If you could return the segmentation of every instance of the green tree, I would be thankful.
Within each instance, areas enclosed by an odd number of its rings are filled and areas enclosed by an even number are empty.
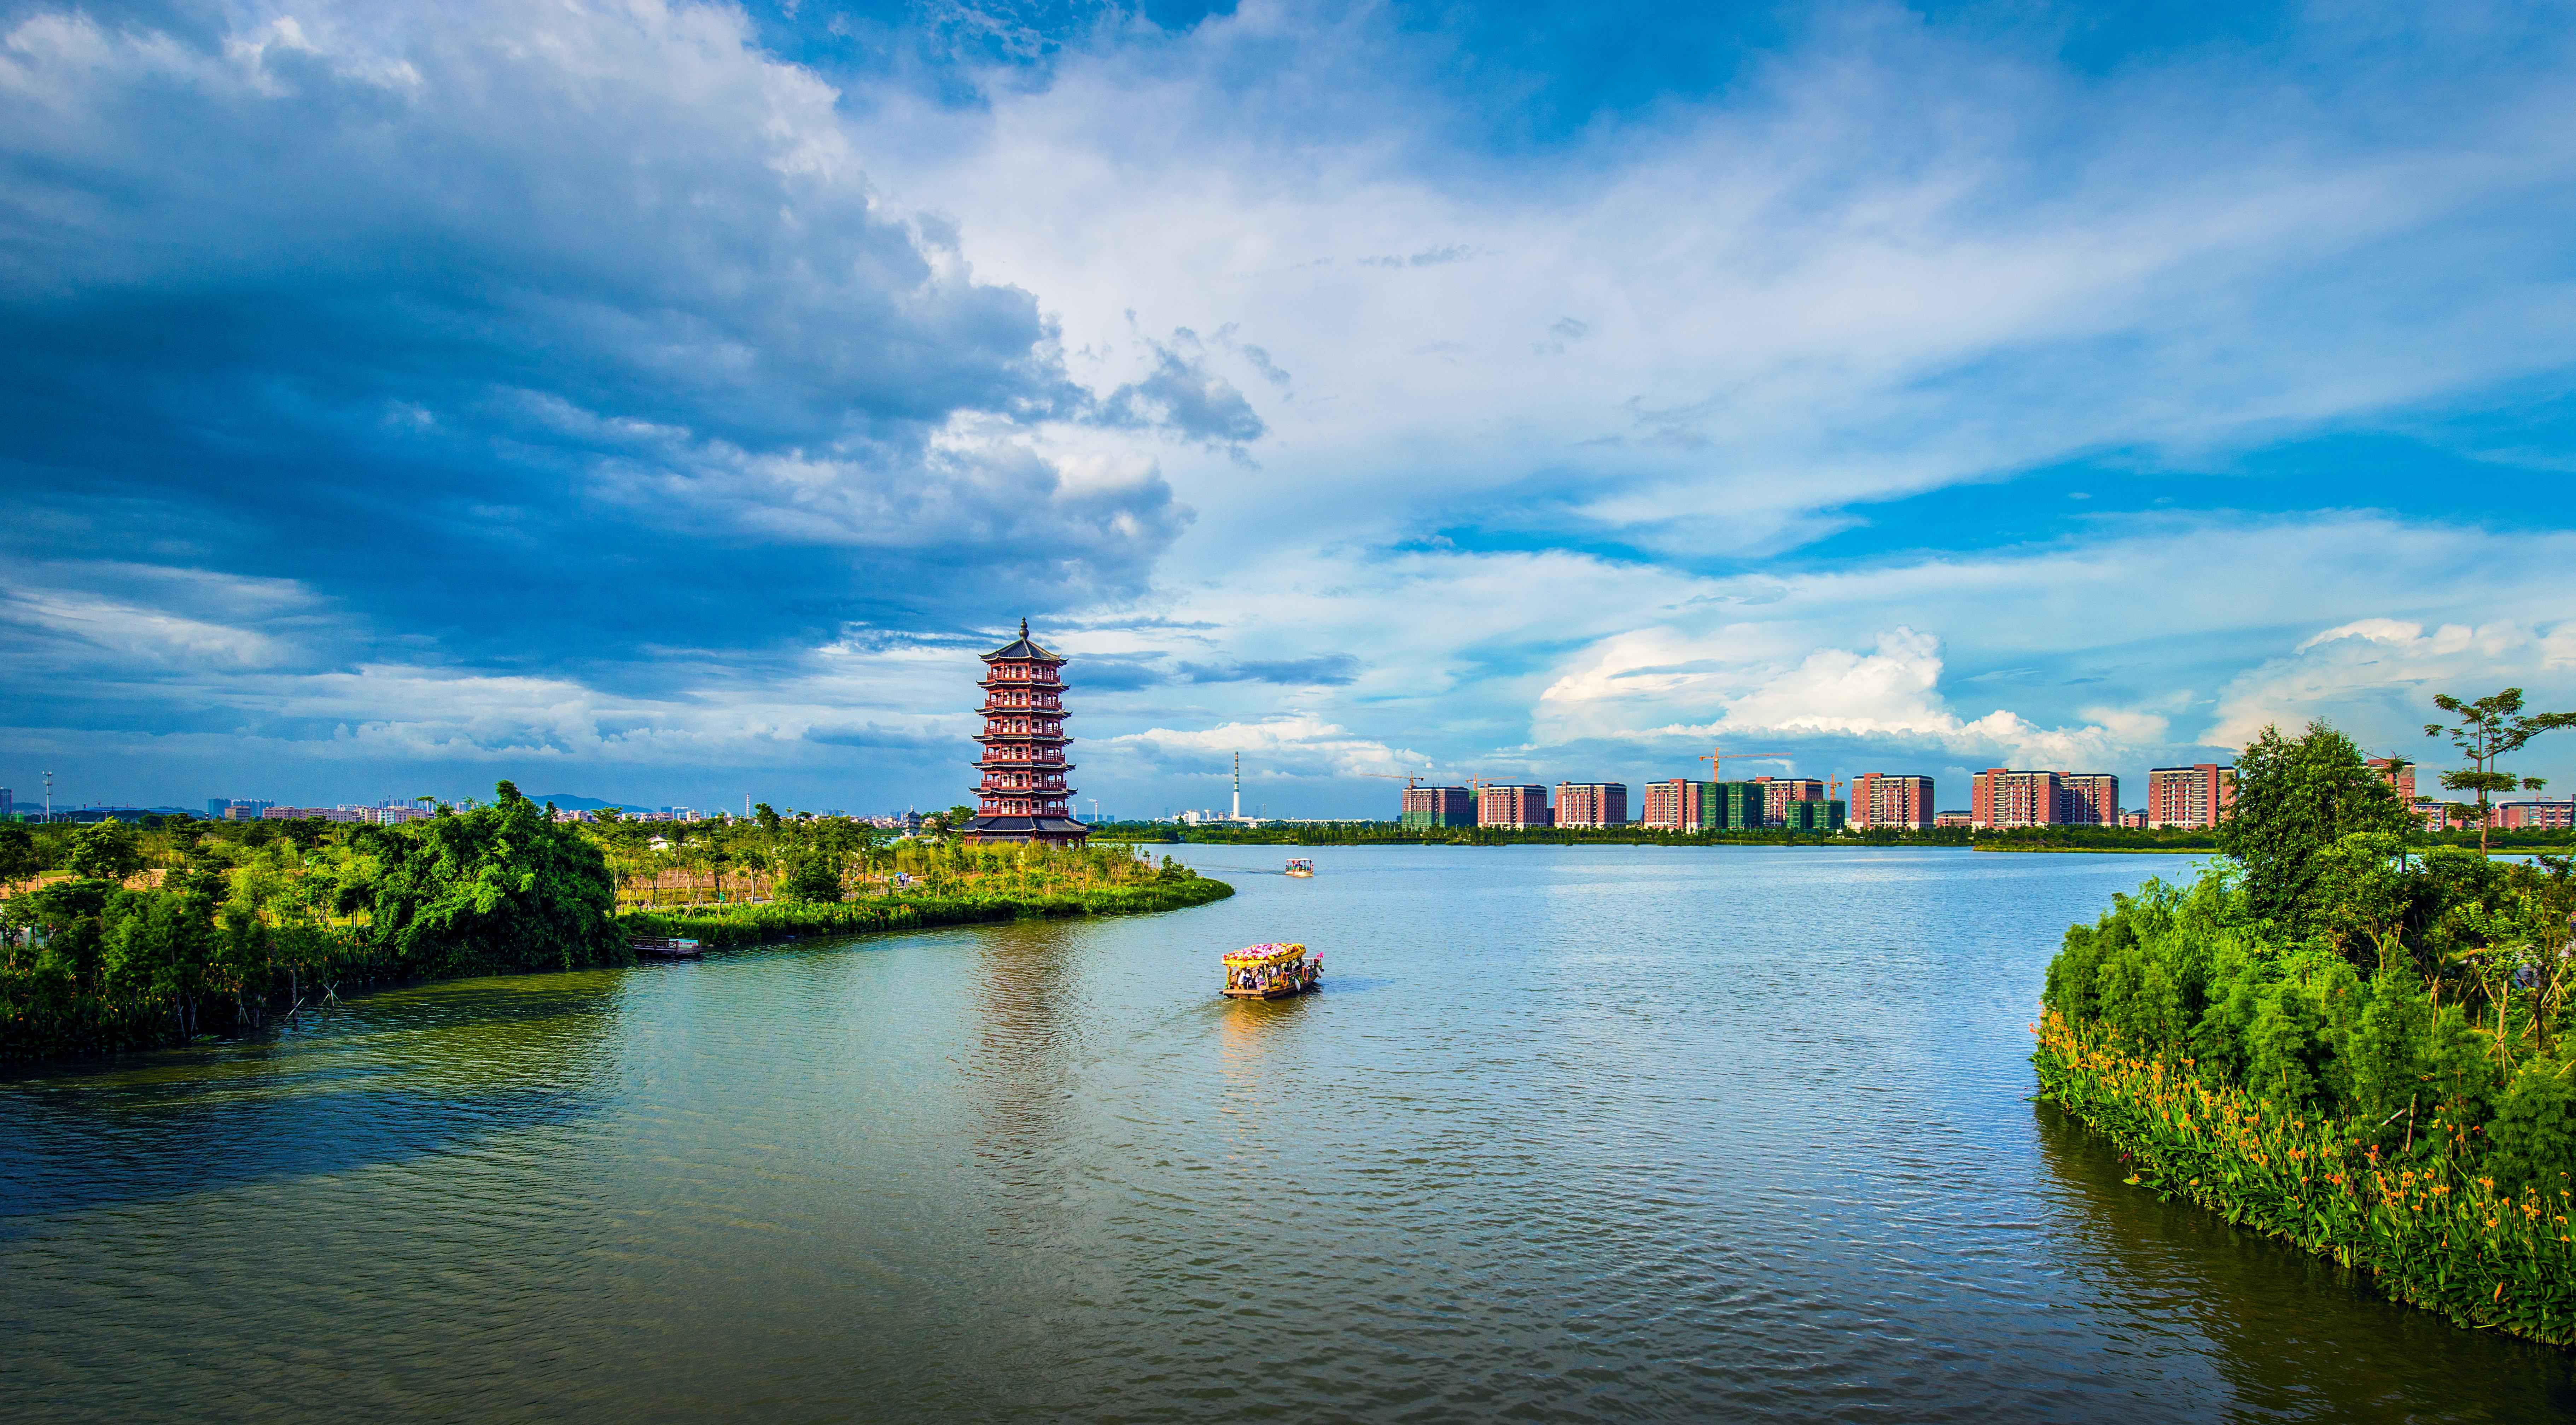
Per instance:
[[[13,822],[0,822],[0,887],[35,876],[43,868],[43,859],[37,849],[33,836],[23,824]]]
[[[120,884],[144,868],[145,859],[132,831],[113,819],[101,821],[83,830],[74,840],[65,866],[75,878]]]
[[[2268,725],[2239,758],[2233,812],[2217,831],[2220,849],[2244,866],[2243,891],[2255,917],[2278,923],[2295,938],[2311,934],[2320,899],[2323,853],[2344,837],[2364,833],[2401,833],[2411,824],[2407,811],[2349,738],[2322,722],[2313,722],[2295,739]]]
[[[437,977],[626,963],[632,954],[612,923],[616,887],[599,846],[572,823],[558,823],[504,780],[492,805],[414,825],[378,843],[382,872],[375,884],[370,933],[411,973]]]
[[[2445,771],[2440,784],[2447,790],[2476,792],[2481,853],[2488,849],[2490,794],[2518,789],[2536,791],[2546,787],[2544,778],[2516,778],[2500,770],[2500,759],[2519,750],[2542,732],[2576,725],[2576,712],[2523,714],[2523,690],[2511,687],[2488,697],[2467,702],[2447,694],[2436,695],[2434,705],[2460,719],[2454,726],[2428,722],[2424,727],[2426,737],[2447,737],[2472,763],[2471,769]]]

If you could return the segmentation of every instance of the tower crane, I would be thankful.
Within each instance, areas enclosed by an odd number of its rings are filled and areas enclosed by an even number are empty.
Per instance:
[[[1693,759],[1710,763],[1712,767],[1712,780],[1723,780],[1722,763],[1726,760],[1759,760],[1775,758],[1789,758],[1796,755],[1787,753],[1744,752],[1728,753],[1713,745],[1712,753]]]

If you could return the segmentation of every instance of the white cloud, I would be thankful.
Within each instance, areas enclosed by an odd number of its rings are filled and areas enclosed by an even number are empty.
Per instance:
[[[1350,734],[1343,728],[1310,716],[1292,715],[1248,723],[1228,723],[1196,731],[1155,728],[1109,738],[1103,747],[1143,759],[1160,772],[1182,776],[1231,775],[1231,756],[1239,751],[1252,760],[1246,774],[1254,777],[1398,775],[1420,771],[1429,760],[1421,754]]]
[[[2524,688],[2528,704],[2542,710],[2576,709],[2576,620],[2539,628],[2510,620],[2484,624],[2449,623],[2428,627],[2420,622],[2375,616],[2330,628],[2301,641],[2289,656],[2266,660],[2231,679],[2218,699],[2215,719],[2202,740],[2219,745],[2240,746],[2269,724],[2295,728],[2311,719],[2327,719],[2379,750],[2423,752],[2422,724],[2448,720],[2429,704],[2435,692],[2475,699],[2514,685]],[[2529,755],[2564,763],[2566,748],[2537,742]]]
[[[1742,658],[1726,637],[1700,641],[1666,628],[1621,635],[1593,647],[1542,694],[1533,735],[1542,743],[1589,738],[1730,739],[1858,738],[1893,749],[1940,751],[2061,767],[2098,762],[2163,739],[2164,719],[2142,712],[2101,710],[2092,726],[2044,729],[2003,708],[1970,720],[1955,713],[1937,691],[1943,669],[1938,639],[1901,627],[1880,634],[1871,653],[1821,647],[1792,662]]]

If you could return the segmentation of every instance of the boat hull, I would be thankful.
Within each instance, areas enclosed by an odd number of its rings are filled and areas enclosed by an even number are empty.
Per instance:
[[[1277,999],[1291,997],[1320,989],[1320,978],[1314,981],[1300,984],[1276,985],[1263,989],[1242,989],[1228,988],[1221,992],[1225,997],[1241,999]]]

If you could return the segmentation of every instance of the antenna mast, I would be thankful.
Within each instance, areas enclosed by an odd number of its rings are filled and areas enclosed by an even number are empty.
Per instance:
[[[1233,753],[1232,806],[1231,821],[1242,822],[1240,806],[1240,751]]]

